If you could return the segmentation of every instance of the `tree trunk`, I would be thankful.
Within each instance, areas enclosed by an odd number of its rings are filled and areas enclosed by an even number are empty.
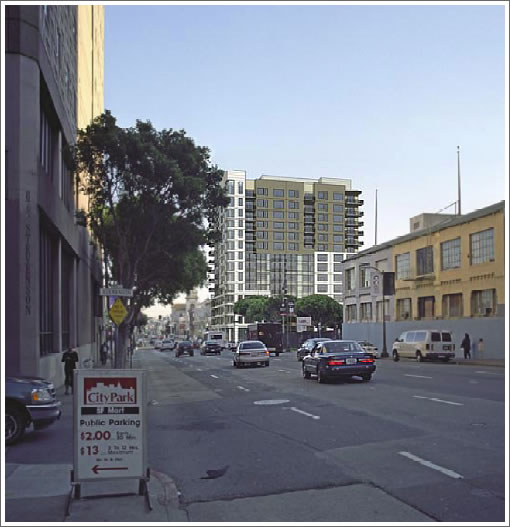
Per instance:
[[[118,346],[116,350],[115,357],[115,368],[120,369],[125,369],[127,366],[127,345],[129,341],[129,328],[128,324],[124,322],[118,328],[118,333],[117,342]]]

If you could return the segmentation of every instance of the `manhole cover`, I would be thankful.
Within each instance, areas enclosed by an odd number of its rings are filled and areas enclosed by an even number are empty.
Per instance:
[[[273,400],[264,400],[256,401],[252,404],[259,405],[277,405],[286,403],[290,402],[289,400],[277,399]]]

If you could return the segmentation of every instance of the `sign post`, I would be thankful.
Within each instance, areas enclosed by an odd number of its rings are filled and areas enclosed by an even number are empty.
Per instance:
[[[73,469],[71,479],[74,489],[74,497],[80,499],[80,483],[121,479],[139,479],[139,495],[144,495],[151,510],[147,486],[150,474],[147,464],[146,387],[144,370],[94,370],[76,369],[74,373]]]

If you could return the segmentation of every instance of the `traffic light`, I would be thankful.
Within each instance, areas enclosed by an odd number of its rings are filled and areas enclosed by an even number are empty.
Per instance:
[[[384,272],[383,275],[383,295],[388,296],[394,295],[395,293],[395,273],[393,272]]]

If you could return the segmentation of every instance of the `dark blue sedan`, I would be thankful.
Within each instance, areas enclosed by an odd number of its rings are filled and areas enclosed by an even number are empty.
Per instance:
[[[304,357],[302,368],[303,377],[308,380],[312,375],[316,375],[318,383],[324,383],[330,378],[345,378],[355,376],[359,376],[366,382],[370,381],[372,374],[376,371],[375,359],[373,355],[364,351],[362,347],[355,341],[343,340],[332,340],[330,341],[320,342],[311,355]]]

